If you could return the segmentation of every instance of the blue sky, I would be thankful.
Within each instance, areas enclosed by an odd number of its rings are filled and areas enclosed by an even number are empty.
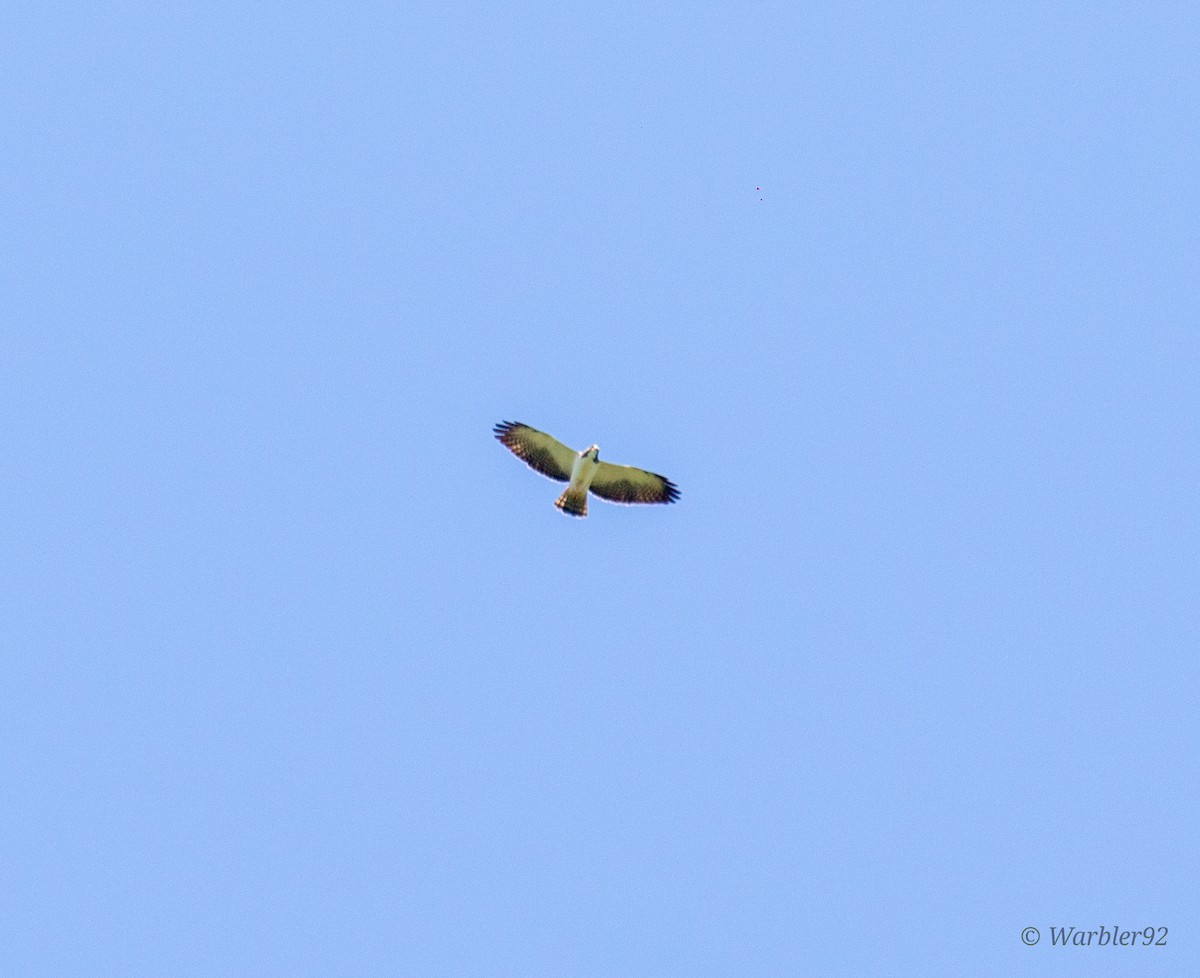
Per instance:
[[[4,517],[0,971],[12,975],[232,976],[1177,975],[1196,972],[1198,596],[1199,18],[1191,5],[1053,4],[161,5],[132,2],[60,7],[15,3],[4,10],[0,267]],[[559,487],[524,468],[490,437],[504,418],[672,477],[684,494],[676,507],[593,506],[582,522],[554,510]],[[1166,948],[1050,948],[1049,927],[1169,927]]]

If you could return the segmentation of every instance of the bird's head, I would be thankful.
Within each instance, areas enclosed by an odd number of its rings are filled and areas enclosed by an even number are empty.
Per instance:
[[[590,456],[593,461],[598,460],[599,446],[594,444],[583,452],[583,456]]]

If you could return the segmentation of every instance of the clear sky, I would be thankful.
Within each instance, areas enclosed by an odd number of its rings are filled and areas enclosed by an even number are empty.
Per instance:
[[[1200,380],[1200,17],[1193,3],[173,3],[7,4],[0,15],[2,540],[0,973],[17,978],[84,976],[948,976],[1200,974],[1198,805]],[[552,504],[561,487],[526,469],[491,438],[503,418],[673,478],[683,495],[675,507],[592,506],[587,520],[566,519]],[[1169,928],[1165,947],[1051,948],[1050,927]]]

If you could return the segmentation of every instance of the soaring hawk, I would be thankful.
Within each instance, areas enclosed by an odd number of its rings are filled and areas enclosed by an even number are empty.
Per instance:
[[[678,488],[665,477],[637,468],[598,461],[599,446],[593,445],[578,453],[546,434],[521,423],[503,422],[494,427],[495,437],[515,455],[536,471],[555,480],[569,483],[554,505],[571,516],[585,517],[587,513],[587,494],[589,490],[601,498],[621,504],[651,503],[674,503],[680,496]]]

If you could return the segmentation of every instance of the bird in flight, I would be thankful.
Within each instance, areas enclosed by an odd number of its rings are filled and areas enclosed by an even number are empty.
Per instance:
[[[599,447],[594,444],[577,453],[547,434],[520,423],[506,421],[494,426],[495,437],[516,456],[536,471],[552,479],[568,483],[567,488],[554,503],[560,510],[572,516],[587,517],[587,491],[609,501],[624,504],[649,503],[674,503],[680,496],[678,488],[665,477],[637,468],[598,461]]]

